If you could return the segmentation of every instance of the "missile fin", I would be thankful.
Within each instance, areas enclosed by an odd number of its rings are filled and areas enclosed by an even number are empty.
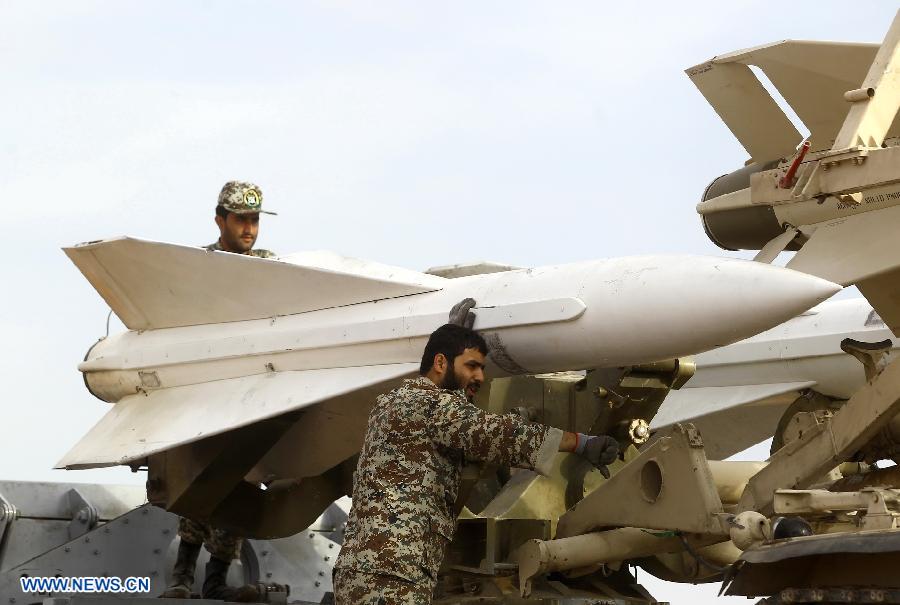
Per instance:
[[[818,224],[809,240],[787,265],[787,267],[830,280],[845,286],[856,284],[895,335],[900,335],[900,240],[896,235],[900,230],[900,206],[894,206],[874,212],[866,212]]]
[[[803,137],[752,72],[749,66],[759,67],[785,101],[809,130],[813,152],[828,148],[836,137],[848,112],[848,106],[843,96],[844,92],[859,87],[880,45],[811,41],[785,40],[718,56],[707,62],[685,70],[693,82],[755,161],[760,162],[790,156]],[[887,136],[898,136],[896,123]]]
[[[791,154],[803,138],[785,114],[746,65],[714,59],[686,70],[689,77],[755,162],[765,162]]]
[[[319,255],[318,262],[303,263],[303,259],[287,262],[124,237],[76,245],[63,250],[129,329],[142,330],[267,318],[440,290],[445,280],[439,277],[398,269],[391,271],[383,265],[346,259],[342,262]]]
[[[318,433],[331,435],[330,442],[350,442],[350,456],[360,444],[349,438],[341,424],[343,418],[354,423],[357,416],[364,421],[375,398],[369,396],[373,387],[380,391],[400,378],[413,375],[418,369],[418,362],[315,370],[274,372],[139,393],[123,398],[57,463],[57,468],[91,468],[126,464],[174,447],[192,442],[350,394],[364,393],[363,397],[353,397],[351,402],[363,407],[356,413],[334,413],[327,433],[320,428]]]
[[[652,422],[653,430],[663,431],[677,423],[691,422],[700,430],[707,453],[711,459],[723,459],[747,448],[771,436],[771,427],[776,425],[785,408],[798,396],[800,391],[816,385],[812,381],[751,385],[686,388],[669,393]]]

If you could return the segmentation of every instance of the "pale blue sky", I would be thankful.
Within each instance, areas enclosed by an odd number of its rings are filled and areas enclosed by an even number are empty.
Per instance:
[[[4,188],[7,252],[0,261],[7,286],[0,301],[0,326],[8,338],[0,358],[6,387],[0,433],[0,478],[33,480],[139,482],[144,478],[121,470],[62,472],[48,469],[108,408],[86,393],[75,365],[104,330],[107,308],[60,251],[62,245],[121,234],[203,245],[216,239],[212,210],[220,184],[229,179],[253,180],[263,188],[266,205],[281,215],[264,219],[259,245],[284,253],[321,248],[416,269],[482,258],[526,266],[630,254],[665,252],[724,254],[706,240],[694,209],[707,182],[742,165],[746,156],[682,71],[717,54],[785,38],[879,42],[898,7],[893,1],[760,3],[742,0],[677,3],[421,2],[4,2],[2,6],[0,126],[0,182]],[[656,595],[678,604],[696,602],[710,590],[664,586]]]

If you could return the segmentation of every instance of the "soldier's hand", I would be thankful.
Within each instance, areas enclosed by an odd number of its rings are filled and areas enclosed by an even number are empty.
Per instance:
[[[578,434],[579,442],[576,448],[575,452],[596,467],[606,480],[610,478],[610,474],[607,465],[615,461],[618,455],[619,447],[617,441],[612,437],[607,435],[591,436],[582,434]]]
[[[475,300],[471,298],[466,298],[454,305],[449,314],[448,323],[471,329],[475,321],[476,315],[471,309],[476,306]]]

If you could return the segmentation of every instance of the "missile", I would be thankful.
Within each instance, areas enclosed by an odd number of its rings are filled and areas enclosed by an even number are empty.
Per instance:
[[[428,334],[446,322],[448,310],[466,296],[477,300],[475,327],[489,342],[488,375],[528,374],[636,364],[695,353],[734,342],[784,321],[837,292],[840,286],[819,278],[783,268],[747,261],[695,256],[649,256],[601,260],[448,279],[325,253],[305,253],[276,261],[122,237],[66,248],[68,255],[130,330],[98,341],[80,366],[88,389],[100,399],[117,404],[59,463],[59,467],[80,468],[133,463],[165,450],[317,404],[329,413],[305,415],[264,462],[266,476],[301,477],[319,474],[356,451],[375,390],[416,373]],[[298,448],[315,448],[325,430],[349,436],[344,444],[323,446],[316,456],[298,455]]]
[[[900,332],[900,240],[895,236],[900,226],[900,47],[900,11],[880,45],[789,40],[724,54],[686,70],[689,77],[750,155],[744,167],[710,182],[697,209],[709,239],[724,249],[760,250],[755,260],[771,262],[783,251],[798,251],[786,266],[848,286],[856,284],[896,336]],[[750,68],[760,69],[811,133],[805,140]]]
[[[696,372],[683,388],[669,392],[652,423],[654,429],[663,429],[678,423],[691,422],[701,431],[707,456],[718,461],[773,436],[773,430],[794,402],[806,402],[805,410],[809,410],[814,402],[842,401],[848,399],[866,383],[866,374],[861,362],[841,349],[841,343],[846,339],[869,343],[885,342],[891,339],[892,333],[868,302],[863,297],[825,302],[778,326],[739,342],[695,356]],[[890,356],[897,356],[899,343],[893,341]]]

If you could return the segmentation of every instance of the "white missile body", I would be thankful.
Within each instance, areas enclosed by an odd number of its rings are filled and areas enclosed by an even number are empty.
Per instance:
[[[79,245],[65,251],[131,331],[98,341],[80,367],[91,393],[116,405],[58,464],[70,468],[127,464],[164,450],[299,409],[310,408],[260,463],[259,476],[300,478],[319,474],[358,451],[369,409],[377,393],[417,371],[428,334],[447,321],[448,309],[465,297],[477,300],[475,327],[490,344],[488,375],[536,373],[644,363],[699,352],[742,339],[778,324],[836,293],[840,286],[799,272],[748,261],[691,256],[653,256],[609,259],[448,279],[325,253],[304,253],[274,261],[125,238]]]
[[[834,399],[849,399],[865,382],[864,368],[858,360],[841,350],[840,343],[846,338],[873,343],[893,338],[893,334],[864,298],[825,302],[782,324],[748,339],[695,356],[696,373],[682,389],[669,393],[652,424],[653,428],[662,428],[678,422],[692,422],[700,429],[708,456],[717,459],[727,457],[772,436],[785,409],[805,391],[811,390]],[[895,340],[891,355],[897,355],[897,344]]]

